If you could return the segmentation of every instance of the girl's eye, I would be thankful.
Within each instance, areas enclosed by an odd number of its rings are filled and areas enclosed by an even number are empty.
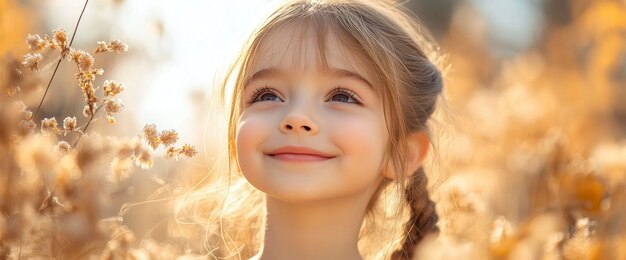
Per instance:
[[[274,101],[282,102],[283,101],[279,96],[275,94],[275,90],[266,86],[264,87],[256,90],[250,99],[247,103],[249,105],[257,102]]]
[[[336,102],[351,103],[360,105],[361,103],[356,96],[357,96],[355,93],[348,89],[347,89],[339,87],[333,89],[329,95],[329,101]]]

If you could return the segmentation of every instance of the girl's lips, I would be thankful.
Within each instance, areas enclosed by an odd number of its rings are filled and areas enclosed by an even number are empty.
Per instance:
[[[311,162],[322,161],[327,160],[332,158],[315,155],[309,154],[302,154],[284,153],[280,153],[282,154],[268,155],[272,158],[283,161],[294,162]]]
[[[266,153],[269,156],[274,159],[290,162],[310,162],[323,161],[334,158],[335,156],[312,148],[301,146],[285,146],[275,149]]]

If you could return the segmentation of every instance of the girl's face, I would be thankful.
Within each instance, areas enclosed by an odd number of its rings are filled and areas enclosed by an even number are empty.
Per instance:
[[[382,101],[371,84],[373,77],[351,65],[349,54],[341,46],[332,32],[327,34],[326,48],[328,69],[318,69],[316,38],[310,35],[298,38],[300,32],[293,30],[283,30],[269,34],[261,44],[242,94],[242,111],[236,131],[236,150],[240,169],[249,182],[258,189],[275,198],[292,202],[321,200],[356,195],[372,195],[382,178],[381,167],[388,138],[383,111]],[[303,43],[292,39],[302,39]]]

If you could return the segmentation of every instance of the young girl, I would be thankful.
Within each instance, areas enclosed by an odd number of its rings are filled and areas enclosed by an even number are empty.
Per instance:
[[[430,137],[427,125],[443,86],[441,73],[430,56],[435,49],[427,33],[412,16],[397,4],[386,1],[352,0],[297,0],[288,2],[279,7],[251,37],[226,76],[222,91],[223,100],[228,106],[228,175],[219,172],[218,159],[214,159],[212,178],[213,188],[205,187],[193,196],[196,200],[184,200],[186,205],[193,204],[193,212],[206,211],[206,246],[214,258],[293,259],[410,259],[418,243],[429,234],[437,232],[437,214],[429,197],[423,163],[430,146]],[[373,230],[379,230],[378,234],[391,240],[380,241]],[[220,186],[226,187],[226,194],[219,196]],[[219,182],[220,176],[228,176],[228,181]]]

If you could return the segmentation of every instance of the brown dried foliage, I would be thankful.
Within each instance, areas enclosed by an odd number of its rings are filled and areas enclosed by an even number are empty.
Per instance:
[[[32,52],[25,55],[21,63],[8,54],[0,65],[0,153],[0,239],[0,259],[71,259],[93,257],[107,259],[160,257],[159,252],[165,253],[166,257],[183,254],[178,248],[159,244],[150,240],[136,241],[133,233],[123,224],[122,219],[113,217],[119,209],[112,208],[112,195],[125,189],[122,184],[135,172],[133,164],[148,170],[153,164],[153,154],[140,138],[124,139],[101,136],[92,130],[87,134],[88,123],[98,116],[97,112],[103,107],[110,123],[115,122],[113,115],[122,111],[123,106],[118,96],[126,89],[122,83],[106,80],[101,94],[94,86],[95,78],[104,74],[102,69],[96,68],[95,59],[87,52],[70,46],[71,40],[62,28],[42,37],[33,33],[26,36],[26,43]],[[76,78],[85,99],[85,115],[90,120],[81,126],[75,115],[65,116],[61,123],[54,117],[41,119],[39,133],[32,110],[22,100],[32,99],[36,92],[32,91],[42,86],[38,71],[45,67],[46,57],[53,55],[57,51],[61,59],[66,59],[75,64],[77,69]],[[104,47],[108,52],[123,53],[129,48],[117,39]],[[172,136],[177,132],[170,130],[167,145],[172,145]]]

